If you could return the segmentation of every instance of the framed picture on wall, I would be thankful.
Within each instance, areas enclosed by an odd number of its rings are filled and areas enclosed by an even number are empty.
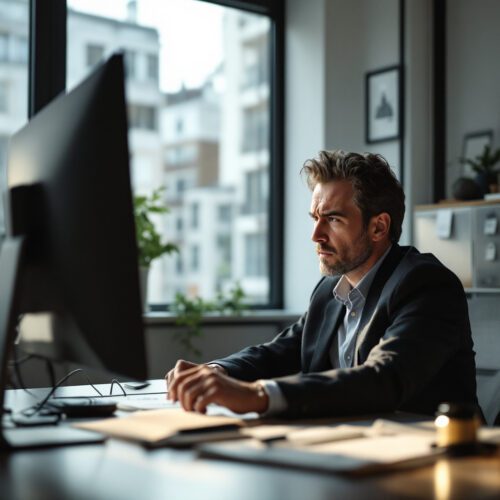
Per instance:
[[[462,161],[466,159],[474,159],[483,153],[485,146],[491,146],[493,141],[493,130],[484,130],[482,131],[468,133],[464,135],[461,160],[463,164],[463,176],[467,177],[474,178],[476,175],[471,166]]]
[[[400,91],[400,67],[396,65],[369,72],[365,75],[365,107],[366,143],[374,143],[398,139],[400,135],[400,118],[401,114]]]

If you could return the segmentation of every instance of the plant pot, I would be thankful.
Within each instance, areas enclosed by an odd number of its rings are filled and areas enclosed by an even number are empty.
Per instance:
[[[149,308],[148,305],[148,281],[150,268],[141,266],[139,268],[139,279],[141,298],[142,303],[144,311],[147,312]]]
[[[479,186],[483,195],[490,192],[490,186],[497,184],[497,174],[486,172],[480,172],[475,176],[475,181]]]

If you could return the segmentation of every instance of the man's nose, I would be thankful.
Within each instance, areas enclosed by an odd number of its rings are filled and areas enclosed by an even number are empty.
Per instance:
[[[313,231],[311,237],[312,241],[316,242],[322,242],[326,241],[326,237],[320,221],[317,221],[314,226]]]

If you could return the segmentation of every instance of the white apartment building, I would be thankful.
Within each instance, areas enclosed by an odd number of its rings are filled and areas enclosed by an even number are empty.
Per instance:
[[[159,87],[159,36],[156,29],[137,25],[132,8],[129,19],[124,21],[68,10],[67,86],[69,90],[88,74],[97,63],[117,50],[125,51],[127,78],[126,84],[130,130],[129,137],[134,190],[141,193],[148,193],[161,186],[166,186],[166,202],[172,211],[167,217],[157,221],[163,227],[165,240],[177,242],[181,249],[180,254],[155,261],[149,281],[149,298],[152,303],[171,302],[177,291],[212,299],[217,292],[239,282],[251,302],[267,301],[269,290],[267,263],[269,178],[269,71],[268,48],[269,20],[227,8],[224,25],[224,60],[217,76],[224,78],[225,86],[222,92],[215,92],[212,77],[200,89],[183,89],[175,94],[163,95]],[[5,163],[7,138],[27,121],[28,0],[0,0],[0,166]],[[199,215],[195,228],[192,221],[197,210]]]
[[[148,194],[163,185],[162,144],[160,133],[159,118],[163,97],[159,87],[159,36],[156,29],[139,25],[135,21],[133,8],[128,21],[123,21],[70,10],[68,12],[67,85],[69,90],[89,73],[95,65],[115,51],[124,51],[127,77],[126,86],[129,126],[129,144],[131,155],[132,181],[135,193]],[[149,277],[149,297],[160,297],[163,285],[163,276],[161,272],[161,263],[155,262]]]
[[[239,282],[251,302],[267,302],[269,291],[268,262],[269,200],[269,91],[269,20],[261,16],[228,10],[225,19],[225,74],[226,88],[222,111],[221,153],[221,185],[235,185],[237,205],[233,229],[232,272],[233,280]]]
[[[221,231],[230,232],[227,220],[217,223],[219,212],[232,212],[232,190],[219,188],[220,97],[215,91],[210,80],[200,89],[183,89],[176,93],[166,95],[166,101],[161,116],[161,131],[164,142],[164,183],[166,187],[166,200],[171,212],[167,217],[164,231],[168,238],[176,242],[180,249],[180,253],[163,261],[165,279],[163,293],[163,301],[172,301],[177,291],[193,296],[198,295],[211,299],[220,287],[220,277],[214,267],[217,245],[223,245]]]
[[[27,0],[0,0],[0,190],[6,186],[6,170],[9,138],[26,123],[28,111],[28,73],[27,69],[28,59],[28,45],[29,5]],[[3,204],[0,202],[0,232],[4,232],[4,219]]]

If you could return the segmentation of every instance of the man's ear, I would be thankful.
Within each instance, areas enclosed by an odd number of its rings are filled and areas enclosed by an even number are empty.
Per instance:
[[[371,218],[371,235],[372,241],[380,241],[385,238],[389,238],[389,234],[391,222],[391,218],[389,214],[385,212],[383,212]]]

